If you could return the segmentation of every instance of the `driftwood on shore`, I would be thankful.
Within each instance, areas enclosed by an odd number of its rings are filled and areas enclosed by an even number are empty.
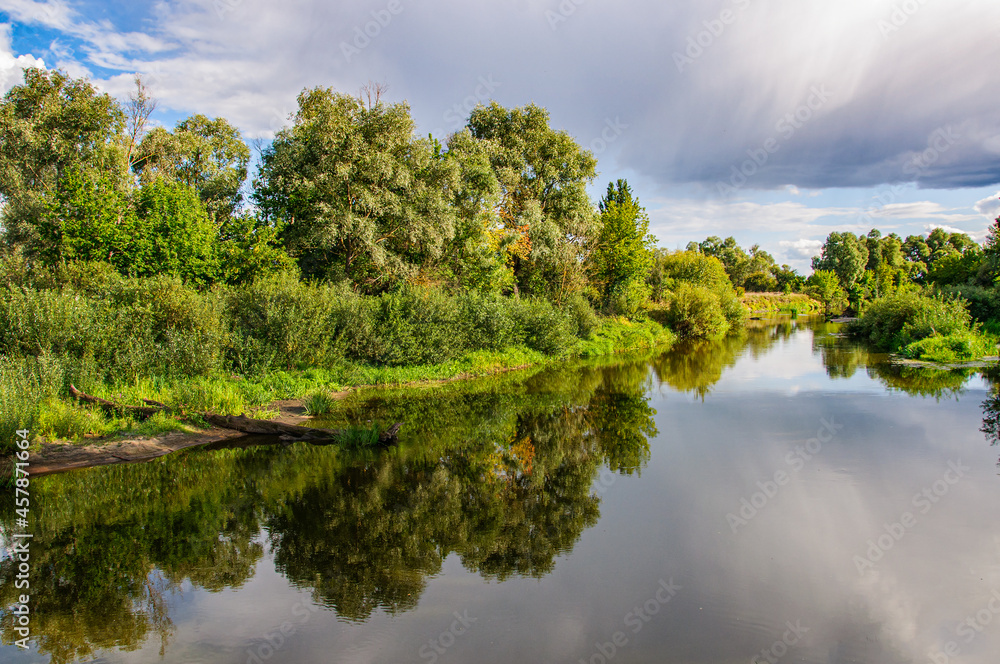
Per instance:
[[[246,434],[263,435],[276,435],[287,441],[305,441],[321,444],[335,443],[346,434],[343,430],[336,430],[315,428],[286,424],[270,420],[262,420],[250,418],[243,416],[225,416],[208,413],[201,415],[208,423],[221,428],[236,430]],[[390,445],[396,442],[401,424],[396,423],[378,435],[378,445]]]
[[[151,400],[143,400],[148,406],[132,406],[117,404],[110,401],[81,392],[74,385],[70,385],[70,392],[72,396],[82,402],[97,405],[108,414],[125,416],[130,415],[140,420],[148,418],[159,412],[169,413],[170,409],[164,404]]]
[[[238,431],[246,434],[276,436],[285,441],[306,441],[316,444],[334,444],[346,435],[346,431],[306,427],[269,420],[255,419],[244,416],[227,416],[211,413],[200,413],[201,417],[210,424],[219,428]],[[171,412],[167,405],[151,400],[143,400],[148,406],[131,406],[119,404],[81,392],[71,384],[70,391],[73,396],[82,402],[96,405],[109,414],[130,415],[139,419],[146,419],[158,412]],[[377,444],[381,446],[396,444],[401,423],[396,423],[378,435]]]

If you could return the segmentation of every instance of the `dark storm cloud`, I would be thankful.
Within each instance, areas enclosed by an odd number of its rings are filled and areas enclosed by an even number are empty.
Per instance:
[[[356,3],[300,0],[279,4],[255,0],[184,0],[159,4],[147,32],[156,49],[137,58],[133,32],[127,53],[66,2],[51,3],[58,11],[45,13],[29,0],[0,0],[9,20],[31,22],[34,16],[57,15],[67,35],[90,40],[90,59],[120,63],[123,75],[106,81],[108,89],[126,91],[131,70],[154,73],[156,93],[167,107],[185,112],[209,112],[230,118],[251,134],[267,134],[282,125],[303,86],[326,85],[352,93],[369,80],[388,83],[390,100],[407,99],[422,133],[447,134],[460,126],[472,105],[494,99],[510,107],[533,102],[550,109],[553,123],[599,154],[603,167],[633,171],[665,186],[694,183],[714,195],[794,184],[815,189],[913,181],[930,188],[975,187],[1000,183],[1000,43],[993,32],[1000,21],[1000,5],[993,0],[843,0],[688,0],[667,5],[649,0],[615,4],[607,0],[500,0],[489,2],[378,0]]]

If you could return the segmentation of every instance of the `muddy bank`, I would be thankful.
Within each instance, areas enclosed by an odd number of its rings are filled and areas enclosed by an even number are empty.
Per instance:
[[[214,427],[190,432],[169,432],[157,436],[116,439],[99,439],[84,445],[65,442],[43,443],[40,448],[29,456],[29,472],[35,476],[96,466],[148,461],[183,449],[210,445],[242,439],[252,440],[261,445],[260,437],[250,436],[235,430]],[[272,403],[270,407],[280,413],[273,421],[296,426],[312,419],[305,414],[304,402],[300,400],[286,400]],[[343,398],[347,392],[331,394],[335,398]],[[9,468],[0,469],[0,475],[8,475]]]

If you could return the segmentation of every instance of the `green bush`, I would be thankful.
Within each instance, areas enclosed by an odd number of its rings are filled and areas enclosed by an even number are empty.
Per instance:
[[[552,356],[562,356],[569,352],[575,342],[574,326],[569,315],[558,309],[548,300],[540,298],[525,298],[512,301],[513,313],[517,340],[530,349]]]
[[[517,344],[514,334],[514,322],[510,300],[499,295],[470,292],[459,296],[460,319],[466,330],[466,343],[468,348],[495,351],[500,351]]]
[[[345,309],[351,310],[352,296],[333,287],[305,284],[289,274],[282,273],[259,280],[253,284],[227,289],[225,297],[225,317],[229,321],[231,332],[228,357],[231,366],[240,372],[249,373],[279,368],[289,369],[298,366],[326,366],[342,347],[338,344],[349,324],[350,315],[345,315]]]
[[[407,288],[364,300],[350,349],[352,359],[391,366],[426,364],[452,360],[465,350],[465,337],[458,325],[460,309],[456,300],[435,289]]]
[[[996,349],[985,337],[969,332],[960,332],[955,334],[930,336],[908,344],[904,349],[904,354],[909,358],[940,362],[953,362],[977,359],[994,353]]]
[[[705,287],[683,283],[672,293],[666,313],[667,324],[680,336],[713,339],[723,337],[730,328],[730,324],[718,294]]]
[[[579,293],[573,293],[562,303],[562,310],[569,315],[575,335],[581,339],[588,339],[600,324],[600,320],[587,298]]]
[[[974,320],[981,322],[1000,318],[1000,289],[971,285],[962,285],[960,286],[951,286],[939,287],[939,291],[947,298],[960,298],[966,302],[967,309]]]
[[[608,308],[607,313],[614,316],[623,316],[633,321],[643,315],[645,305],[649,299],[652,289],[647,283],[640,281],[631,281],[617,284],[608,295]]]
[[[971,318],[962,300],[947,300],[940,296],[930,296],[914,291],[902,291],[876,300],[869,305],[860,319],[852,323],[847,329],[851,335],[872,345],[879,350],[898,351],[912,343],[931,336],[944,336],[971,331]]]

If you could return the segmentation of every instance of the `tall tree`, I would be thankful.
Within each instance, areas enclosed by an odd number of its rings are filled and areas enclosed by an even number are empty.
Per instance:
[[[414,138],[414,124],[406,103],[388,104],[377,97],[366,104],[364,100],[321,87],[303,91],[298,98],[299,108],[292,127],[280,131],[271,147],[264,150],[253,198],[265,216],[283,222],[282,238],[307,277],[346,278],[363,290],[376,291],[415,274],[423,266],[438,259],[455,232],[454,213],[448,197],[458,181],[454,163],[436,152],[429,140]]]
[[[142,183],[148,183],[160,177],[179,182],[196,189],[209,214],[219,223],[233,215],[242,203],[242,187],[246,179],[250,153],[238,130],[223,118],[210,119],[200,113],[179,122],[172,133],[159,126],[146,134],[137,148],[132,167]]]
[[[869,252],[864,236],[860,238],[848,232],[831,232],[827,238],[822,248],[821,256],[812,258],[812,266],[814,270],[824,270],[831,271],[837,275],[843,286],[848,291],[862,279],[868,262]]]
[[[484,142],[499,189],[495,213],[499,225],[511,239],[510,246],[521,248],[512,254],[511,263],[517,289],[558,298],[571,291],[581,289],[585,281],[582,265],[586,242],[594,230],[596,217],[585,187],[596,177],[596,160],[590,152],[580,147],[567,132],[550,129],[548,111],[535,105],[509,110],[494,102],[487,106],[480,106],[472,111],[467,126],[474,139]]]
[[[113,190],[118,191],[131,187],[124,147],[125,116],[117,102],[107,94],[98,93],[86,79],[72,79],[63,72],[26,69],[24,84],[11,88],[0,103],[0,198],[3,202],[2,223],[7,247],[26,246],[30,249],[38,244],[38,223],[47,209],[46,196],[54,192],[60,180],[71,172],[99,174]]]
[[[626,180],[619,180],[610,184],[604,198],[598,203],[601,211],[600,228],[591,250],[590,257],[595,286],[599,289],[604,306],[616,313],[632,315],[638,312],[649,293],[646,278],[652,266],[655,238],[649,234],[649,219],[644,209],[633,196]]]

